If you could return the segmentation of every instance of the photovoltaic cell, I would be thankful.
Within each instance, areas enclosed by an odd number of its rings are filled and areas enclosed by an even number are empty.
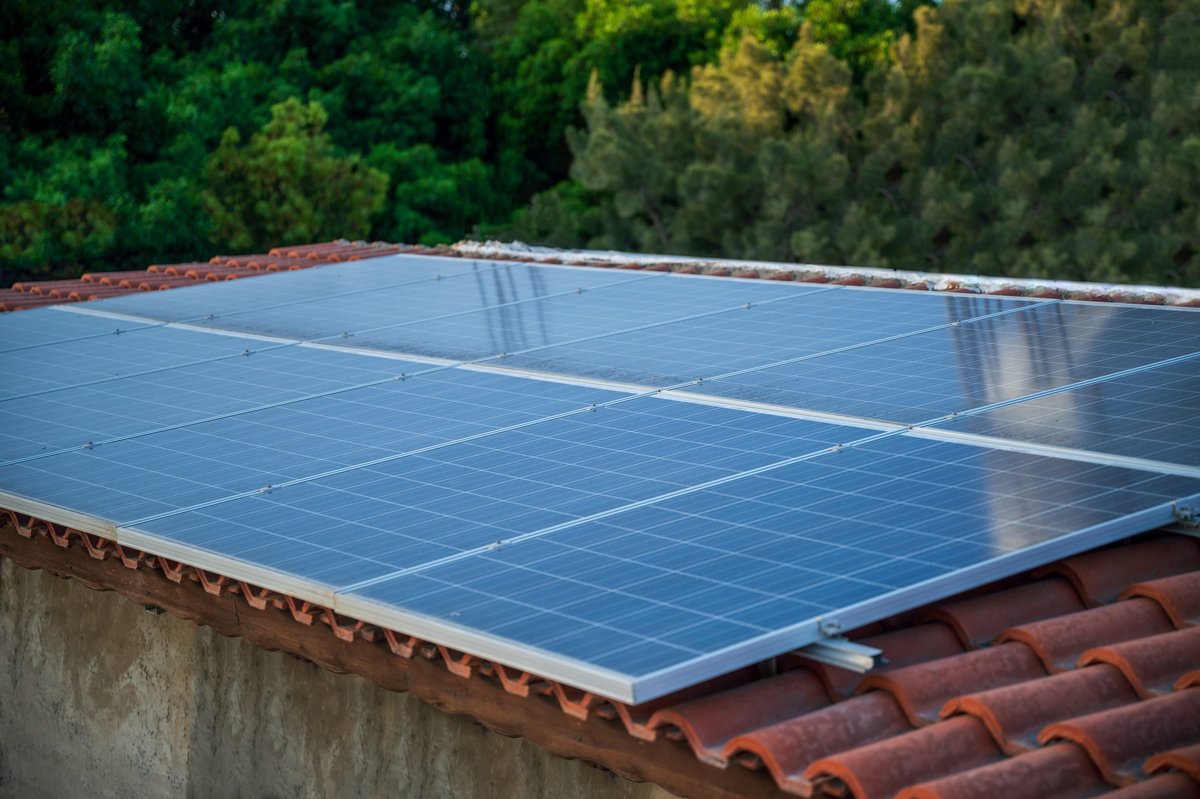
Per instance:
[[[822,357],[707,382],[693,390],[714,395],[903,423],[921,423],[943,416],[1200,351],[1200,316],[1187,311],[1080,303],[1053,303]]]
[[[594,389],[462,370],[445,370],[402,381],[395,381],[104,444],[91,448],[0,467],[0,486],[70,510],[91,513],[107,521],[118,523],[253,491],[273,485],[589,406],[622,395]]]
[[[1055,394],[944,422],[938,428],[1018,441],[1177,464],[1189,467],[1200,467],[1200,357]]]
[[[0,462],[151,432],[161,427],[194,423],[225,414],[244,412],[261,406],[294,401],[314,395],[392,379],[406,373],[428,370],[429,365],[408,361],[294,346],[257,351],[253,354],[152,371],[153,358],[128,364],[130,371],[143,373],[138,376],[112,380],[30,396],[0,399]]]
[[[30,309],[19,313],[0,313],[0,353],[12,350],[21,350],[51,344],[63,344],[86,338],[101,338],[111,335],[118,330],[131,330],[154,326],[155,322],[134,323],[119,321],[101,316],[65,311],[59,306]]]
[[[815,450],[863,432],[857,429],[691,404],[640,398],[424,452],[168,517],[135,524],[139,531],[227,557],[238,557],[246,543],[241,527],[254,518],[254,527],[279,539],[295,538],[305,546],[323,546],[329,555],[324,565],[333,566],[339,557],[368,557],[395,570],[414,568],[436,559],[600,513]]]
[[[664,386],[785,361],[1036,304],[1030,300],[837,287],[797,294],[790,301],[765,304],[750,303],[722,314],[688,319],[644,330],[543,349],[505,359],[503,364],[533,370],[660,386]],[[665,284],[654,287],[663,291],[675,290],[675,285]],[[714,281],[715,287],[728,294],[728,285]]]
[[[148,371],[164,371],[214,359],[238,357],[244,353],[262,348],[264,343],[239,337],[219,335],[191,330],[161,326],[131,332],[0,352],[0,372],[6,376],[0,388],[0,400],[37,394],[126,377]],[[113,320],[105,320],[110,330],[114,329]]]

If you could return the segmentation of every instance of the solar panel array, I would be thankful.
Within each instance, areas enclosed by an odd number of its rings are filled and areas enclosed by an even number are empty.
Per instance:
[[[1200,490],[1200,313],[1184,310],[693,277],[655,273],[397,256],[385,259],[24,312],[0,320],[0,504],[335,608],[344,614],[413,634],[625,702],[638,702],[1043,562],[1168,523]]]

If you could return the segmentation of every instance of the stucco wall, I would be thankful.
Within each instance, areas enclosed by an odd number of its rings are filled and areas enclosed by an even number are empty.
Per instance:
[[[260,798],[384,796],[411,797],[603,797],[607,799],[669,799],[672,795],[653,785],[633,783],[582,763],[558,758],[524,741],[493,734],[467,718],[447,715],[405,694],[386,691],[354,676],[334,674],[281,653],[271,653],[166,615],[155,615],[113,593],[101,593],[44,573],[28,571],[0,557],[0,798],[26,799],[41,797],[251,797]]]

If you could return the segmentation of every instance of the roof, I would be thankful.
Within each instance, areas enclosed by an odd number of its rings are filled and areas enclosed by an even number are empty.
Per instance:
[[[1093,796],[1121,788],[1117,796],[1200,796],[1200,544],[1191,537],[1163,534],[1084,554],[960,598],[896,617],[851,634],[852,638],[884,649],[891,662],[865,677],[793,656],[781,657],[640,706],[622,705],[391,631],[373,630],[315,607],[159,558],[116,548],[96,538],[10,514],[14,526],[31,538],[41,536],[88,554],[88,560],[110,559],[160,574],[164,586],[199,584],[212,596],[234,596],[258,610],[285,609],[296,623],[323,624],[341,640],[372,643],[402,659],[424,656],[457,675],[531,702],[556,704],[564,718],[624,730],[631,741],[671,741],[710,767],[674,781],[671,774],[654,776],[666,787],[690,795],[704,795],[703,783],[723,786],[721,774],[759,771],[759,785],[796,795],[911,796]],[[246,256],[224,268],[246,269],[263,256]],[[585,756],[603,764],[612,754],[599,747]],[[277,265],[293,255],[273,250]],[[317,253],[351,245],[335,241]]]

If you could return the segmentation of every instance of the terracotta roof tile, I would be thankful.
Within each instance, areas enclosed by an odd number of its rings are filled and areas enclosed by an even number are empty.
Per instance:
[[[1191,669],[1200,663],[1200,626],[1134,640],[1090,650],[1081,656],[1079,664],[1108,663],[1120,669],[1140,698],[1147,698],[1171,692],[1175,683]]]
[[[1168,615],[1175,626],[1181,628],[1190,625],[1200,625],[1200,570],[1132,585],[1122,593],[1122,599],[1137,596],[1147,597],[1157,602]]]
[[[938,722],[942,707],[951,700],[964,694],[1032,680],[1047,675],[1041,662],[1031,649],[1023,643],[1012,642],[907,667],[868,676],[860,685],[860,691],[876,689],[887,691],[895,697],[914,727]]]
[[[943,716],[964,714],[976,717],[986,726],[1001,748],[1013,755],[1038,747],[1037,735],[1048,724],[1104,709],[1114,708],[1137,701],[1137,695],[1117,668],[1101,666],[1060,673],[1044,679],[1030,681],[963,696],[949,702],[943,710]]]
[[[1200,743],[1200,690],[1188,688],[1160,697],[1050,725],[1039,734],[1039,741],[1045,743],[1060,739],[1072,741],[1085,749],[1107,781],[1119,786],[1135,782],[1141,775],[1143,766],[1149,758],[1167,751]]]
[[[976,768],[902,791],[896,799],[979,799],[983,797],[1002,797],[1006,799],[1084,799],[1107,793],[1112,789],[1100,776],[1091,760],[1081,749],[1071,744],[1057,744],[1001,761]]]
[[[955,631],[966,646],[977,648],[988,644],[1007,628],[1077,612],[1084,609],[1084,604],[1069,581],[1061,577],[1051,577],[989,594],[938,606],[928,614],[929,618],[945,622]]]
[[[767,726],[829,706],[831,700],[820,678],[809,669],[800,668],[720,693],[681,703],[655,713],[648,724],[654,729],[668,725],[679,730],[702,761],[721,766],[726,766],[725,746],[732,738],[749,729]]]
[[[891,695],[883,692],[871,692],[771,726],[749,731],[730,740],[725,749],[725,757],[730,760],[739,752],[748,752],[759,757],[782,788],[801,795],[811,795],[813,785],[805,774],[810,765],[821,758],[876,742],[889,739],[911,730],[903,711]]]
[[[64,302],[64,300],[50,297],[46,295],[28,293],[11,289],[0,289],[0,312],[8,312]]]
[[[838,753],[815,762],[804,774],[813,784],[834,778],[848,787],[852,795],[861,799],[885,799],[912,785],[937,779],[998,761],[1004,757],[983,726],[974,718],[961,716],[853,750]]]
[[[1200,784],[1184,775],[1177,774],[1166,774],[1105,794],[1105,799],[1200,799]]]
[[[1184,536],[1171,536],[1134,543],[1116,550],[1107,549],[1090,552],[1069,558],[1052,565],[1043,571],[1060,573],[1070,579],[1084,599],[1092,606],[1100,605],[1114,601],[1125,587],[1132,583],[1148,581],[1192,571],[1200,570],[1200,543]]]
[[[1015,627],[1001,634],[998,641],[1020,641],[1030,646],[1039,656],[1048,670],[1054,672],[1074,668],[1080,656],[1087,650],[1153,634],[1168,632],[1174,628],[1169,619],[1158,604],[1142,597],[1059,617]]]
[[[1162,771],[1175,771],[1182,772],[1200,783],[1200,742],[1191,745],[1168,751],[1154,756],[1147,760],[1145,767],[1146,773],[1154,773]]]

